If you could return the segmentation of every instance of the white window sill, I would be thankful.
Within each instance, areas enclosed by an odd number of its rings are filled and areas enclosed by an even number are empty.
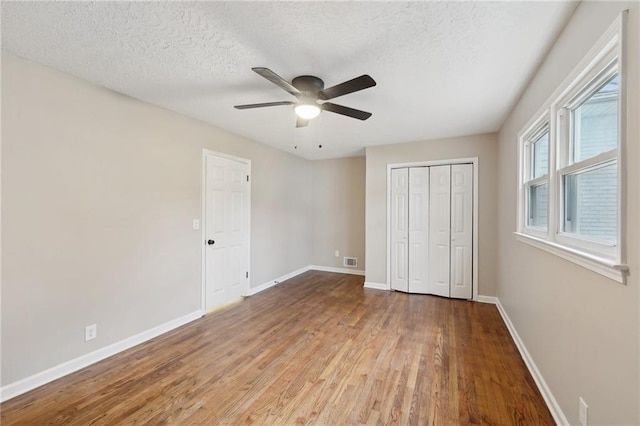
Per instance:
[[[514,232],[517,240],[572,262],[622,284],[626,284],[626,278],[628,274],[628,266],[625,264],[619,264],[607,259],[589,254],[552,242],[519,232]]]

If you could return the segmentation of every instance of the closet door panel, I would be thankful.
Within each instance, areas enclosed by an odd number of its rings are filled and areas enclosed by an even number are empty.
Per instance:
[[[409,257],[408,221],[409,193],[409,168],[391,169],[391,210],[390,214],[391,226],[391,260],[390,264],[391,274],[391,289],[400,291],[407,292],[409,291],[408,267]]]
[[[428,266],[429,272],[428,277],[428,292],[440,296],[450,297],[450,252],[451,198],[450,187],[451,165],[430,167],[430,182],[429,189],[430,193],[429,214],[430,218],[429,225]]]
[[[469,164],[451,165],[451,297],[467,299],[472,299],[472,268],[473,210],[473,165]]]
[[[428,209],[429,203],[429,169],[426,167],[414,167],[409,169],[409,265],[409,292],[414,293],[428,293],[428,239],[429,213]]]

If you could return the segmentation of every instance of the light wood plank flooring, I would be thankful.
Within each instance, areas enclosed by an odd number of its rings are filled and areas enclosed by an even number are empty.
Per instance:
[[[377,424],[453,425],[457,424],[536,425],[553,424],[553,420],[506,329],[495,306],[428,296],[363,289],[363,277],[311,271],[255,296],[45,386],[5,402],[1,407],[1,425],[70,425],[165,424],[196,425],[247,424],[268,425],[317,424],[322,425]]]

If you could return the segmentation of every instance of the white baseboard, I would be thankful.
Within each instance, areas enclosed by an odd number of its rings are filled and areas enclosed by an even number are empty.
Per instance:
[[[20,380],[4,386],[0,388],[0,402],[3,402],[67,375],[114,355],[195,320],[202,316],[202,311],[198,310],[120,341]],[[504,308],[497,297],[479,295],[477,301],[483,303],[491,303],[496,305],[521,355],[540,391],[556,423],[560,425],[569,425],[569,423],[516,330]],[[250,290],[249,295],[254,295],[281,282],[294,277],[309,270],[315,270],[364,275],[364,271],[310,265],[280,277]],[[364,287],[369,289],[390,290],[386,284],[369,282],[365,282]]]
[[[490,296],[478,295],[475,301],[482,303],[494,304],[497,305],[498,303],[498,298],[493,296]]]
[[[0,401],[3,402],[41,386],[52,381],[72,373],[151,339],[197,319],[202,316],[202,312],[199,310],[152,328],[120,341],[48,369],[4,386],[0,390]]]
[[[307,268],[310,270],[315,270],[319,271],[339,273],[355,275],[364,276],[366,271],[348,268],[329,267],[325,266],[311,265]]]
[[[328,272],[340,273],[364,276],[366,271],[346,268],[341,268],[313,265],[309,265],[262,284],[256,287],[249,289],[247,296],[252,296],[285,281],[310,270],[314,270]]]
[[[369,282],[365,282],[364,284],[364,288],[380,290],[390,290],[390,288],[386,285],[388,284]]]
[[[249,289],[247,296],[252,296],[256,294],[274,286],[280,283],[303,273],[308,271],[311,268],[308,266],[306,266],[290,273],[284,275],[262,284],[256,287]]]
[[[86,367],[167,332],[201,317],[204,313],[199,310],[135,335],[87,354],[81,356],[25,378],[6,385],[0,388],[0,402],[3,402]],[[256,294],[273,286],[303,273],[311,269],[333,272],[348,273],[360,275],[364,275],[364,271],[316,266],[306,266],[249,290],[248,296]]]
[[[504,308],[498,298],[494,298],[497,307],[523,359],[539,389],[557,425],[568,425],[570,424],[553,395],[519,335]],[[486,295],[482,297],[489,299]]]

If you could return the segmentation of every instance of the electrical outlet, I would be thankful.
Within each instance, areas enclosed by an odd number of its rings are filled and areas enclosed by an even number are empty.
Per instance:
[[[339,250],[335,250],[335,257],[339,257]]]
[[[200,227],[200,223],[199,219],[193,219],[193,228],[194,230],[198,230]]]
[[[85,327],[85,341],[94,340],[97,336],[97,327],[96,323],[91,325]]]
[[[579,397],[579,421],[582,426],[587,426],[588,424],[588,406],[582,397]]]

